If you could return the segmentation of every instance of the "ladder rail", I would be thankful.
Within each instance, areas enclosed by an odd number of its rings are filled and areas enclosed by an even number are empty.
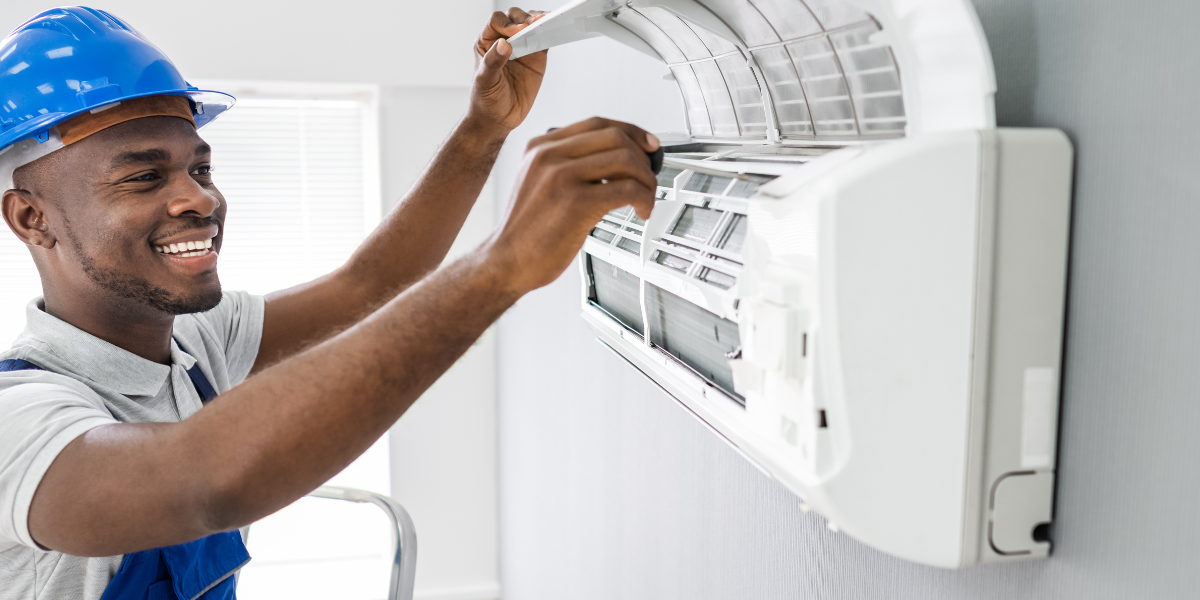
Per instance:
[[[363,490],[333,486],[322,486],[307,495],[312,497],[373,504],[385,512],[392,524],[393,560],[389,586],[389,599],[394,600],[412,600],[414,591],[417,554],[417,538],[413,522],[407,511],[398,503],[388,496]]]

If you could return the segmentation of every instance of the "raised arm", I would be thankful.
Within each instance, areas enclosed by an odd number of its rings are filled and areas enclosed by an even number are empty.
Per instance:
[[[508,133],[523,121],[536,97],[546,65],[545,51],[510,62],[511,46],[503,39],[516,33],[539,16],[515,8],[506,13],[495,13],[476,42],[476,74],[467,115],[458,125],[412,189],[340,269],[313,281],[268,295],[262,340],[255,371],[271,364],[355,322],[440,266],[480,193]]]
[[[425,390],[523,293],[551,282],[571,263],[591,227],[609,210],[632,203],[643,218],[649,218],[656,183],[645,153],[658,147],[655,139],[634,126],[594,119],[553,132],[531,143],[503,226],[479,249],[418,283],[351,328],[266,369],[226,393],[183,422],[167,424],[115,424],[98,427],[72,441],[54,461],[35,492],[28,518],[32,538],[47,548],[79,556],[107,556],[179,543],[248,524],[289,504],[337,473],[379,438]]]

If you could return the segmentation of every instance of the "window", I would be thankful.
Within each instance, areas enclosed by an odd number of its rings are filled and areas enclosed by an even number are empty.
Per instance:
[[[229,90],[240,98],[237,106],[200,133],[213,147],[214,180],[230,204],[219,270],[223,287],[263,294],[313,279],[341,265],[380,220],[377,95],[372,87],[321,88],[317,94],[299,89],[242,86],[217,83],[208,89]]]
[[[28,250],[25,246],[5,224],[0,235],[0,347],[7,349],[25,327],[25,306],[33,298],[41,294],[40,279]]]

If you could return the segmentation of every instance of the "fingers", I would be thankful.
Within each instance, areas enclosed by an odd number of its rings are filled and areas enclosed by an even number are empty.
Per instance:
[[[592,154],[572,160],[569,164],[570,175],[580,181],[591,182],[607,181],[612,182],[624,179],[633,179],[639,181],[653,194],[657,184],[655,177],[648,167],[645,154],[636,149],[618,148]]]
[[[643,155],[647,154],[644,141],[640,143],[628,134],[625,128],[609,127],[602,129],[587,131],[562,140],[546,142],[547,147],[552,146],[558,151],[571,158],[575,158],[616,148],[629,148]]]
[[[646,187],[643,182],[632,179],[624,179],[596,185],[593,191],[593,201],[597,203],[597,208],[605,213],[617,208],[629,205],[633,206],[638,216],[644,220],[649,220],[654,204],[655,187]]]
[[[494,12],[489,19],[488,23],[485,27],[478,40],[476,46],[477,54],[482,57],[491,49],[497,40],[507,36],[501,33],[512,25],[511,21],[506,14],[499,12]]]
[[[535,10],[525,11],[516,7],[511,7],[508,12],[507,15],[512,23],[521,26],[529,25],[536,21],[545,15],[546,11]]]
[[[507,11],[507,15],[510,21],[515,24],[527,24],[532,17],[529,13],[517,7],[512,7]]]
[[[508,206],[504,227],[491,239],[499,257],[511,252],[522,257],[518,262],[529,275],[530,289],[544,285],[556,278],[575,256],[591,230],[604,214],[616,208],[632,205],[641,219],[649,219],[654,206],[657,183],[646,153],[660,145],[643,130],[629,124],[603,119],[593,119],[545,134],[529,146],[512,201]]]
[[[498,39],[511,37],[543,16],[545,11],[526,11],[513,7],[507,13],[498,11],[492,14],[477,43],[476,48],[478,55],[484,56]]]
[[[546,134],[535,139],[530,143],[531,147],[546,143],[560,141],[588,132],[610,128],[614,128],[622,131],[646,152],[653,152],[659,148],[660,142],[657,137],[641,128],[628,123],[597,117],[593,117],[562,128],[553,129]]]
[[[497,84],[502,76],[504,66],[513,50],[511,44],[505,39],[497,39],[482,57],[483,68],[478,71],[476,77],[479,89],[487,90]]]
[[[575,189],[583,193],[582,198],[601,203],[603,213],[615,208],[632,204],[642,218],[648,219],[653,206],[657,182],[644,152],[629,141],[623,146],[604,150],[573,158],[559,145],[538,149],[538,155],[533,159],[532,170],[546,176],[554,189],[562,190]]]
[[[603,128],[587,130],[564,139],[553,140],[572,128],[552,130],[539,141],[530,144],[530,149],[538,154],[538,161],[550,168],[560,168],[568,170],[576,180],[589,182],[627,178],[637,179],[653,191],[657,182],[647,150],[649,144],[645,132],[639,128],[620,122],[599,119],[596,121],[611,125]],[[630,130],[640,141],[631,138]]]

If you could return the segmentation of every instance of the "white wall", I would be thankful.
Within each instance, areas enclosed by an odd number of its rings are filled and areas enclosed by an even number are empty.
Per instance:
[[[390,433],[393,495],[413,515],[419,538],[417,600],[491,600],[499,597],[496,497],[495,334],[489,331],[404,416]],[[467,105],[468,91],[464,88],[410,89],[385,89],[383,104],[392,108],[384,113],[384,163],[394,165],[391,181],[384,185],[385,207],[389,207],[413,183]],[[490,181],[447,257],[448,262],[474,247],[492,232],[494,224],[494,194]]]
[[[382,191],[385,210],[393,206],[413,182],[465,110],[473,66],[472,44],[492,11],[491,0],[440,0],[434,3],[405,0],[366,0],[269,2],[264,0],[211,0],[201,3],[146,0],[108,0],[92,5],[122,17],[164,50],[189,79],[362,83],[382,85],[381,114]],[[495,510],[494,337],[488,335],[399,422],[390,438],[392,493],[414,517],[419,539],[417,598],[480,600],[497,596],[496,517]],[[486,189],[454,252],[481,241],[493,227],[493,194]],[[61,4],[47,0],[6,0],[0,4],[0,27],[11,29],[43,9]]]
[[[123,18],[165,51],[188,78],[377,83],[390,86],[461,86],[468,82],[472,67],[471,45],[492,11],[490,0],[439,0],[435,3],[406,0],[342,0],[335,2],[304,0],[277,2],[262,0],[210,0],[202,3],[142,0],[108,0],[87,4]],[[62,4],[44,0],[4,0],[0,16],[7,31],[42,10]]]

